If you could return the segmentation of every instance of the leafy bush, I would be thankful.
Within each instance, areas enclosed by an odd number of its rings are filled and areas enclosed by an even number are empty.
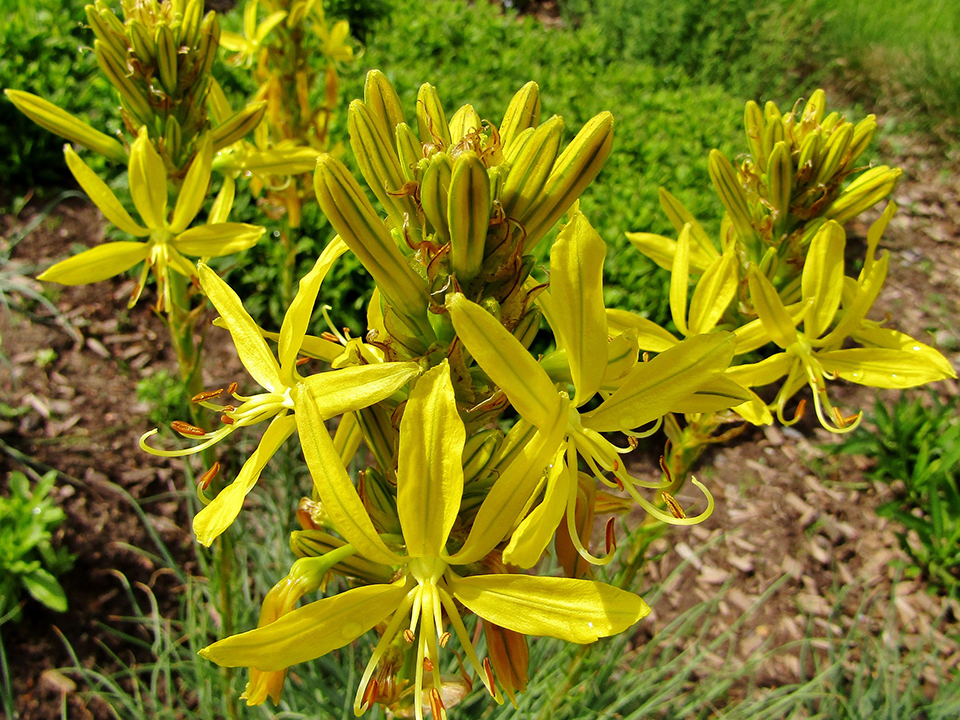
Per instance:
[[[67,598],[56,577],[70,569],[73,559],[64,548],[54,549],[52,542],[53,533],[64,520],[64,513],[48,496],[56,478],[56,471],[51,471],[43,476],[32,490],[26,476],[19,472],[10,473],[8,480],[10,497],[0,496],[0,618],[17,617],[20,611],[17,606],[24,589],[35,599],[54,611],[63,612],[67,607]]]
[[[564,0],[561,5],[565,18],[573,24],[604,29],[605,42],[600,50],[606,58],[650,62],[702,82],[721,83],[748,98],[758,95],[773,99],[776,94],[794,95],[805,81],[805,72],[820,52],[816,39],[820,20],[814,10],[815,0],[765,0],[761,2],[754,0]]]
[[[118,113],[110,109],[115,102],[106,82],[95,72],[96,62],[91,49],[92,35],[86,27],[84,0],[0,0],[0,11],[4,20],[0,25],[0,87],[27,90],[87,119],[100,129],[104,129],[107,118],[118,118]],[[38,126],[15,109],[5,97],[1,97],[0,106],[0,187],[22,190],[36,184],[63,185],[70,177],[63,159],[63,140]],[[102,159],[94,158],[102,168]]]
[[[949,592],[956,593],[960,588],[960,488],[957,475],[960,470],[960,399],[953,397],[944,402],[931,393],[929,402],[921,398],[910,399],[904,394],[890,410],[879,399],[875,404],[873,421],[876,427],[874,433],[861,428],[842,445],[842,452],[863,454],[876,459],[876,465],[867,475],[873,479],[887,482],[900,481],[904,484],[901,497],[882,506],[877,513],[896,520],[917,537],[911,542],[908,532],[900,533],[901,546],[914,562],[918,571],[922,571]]]

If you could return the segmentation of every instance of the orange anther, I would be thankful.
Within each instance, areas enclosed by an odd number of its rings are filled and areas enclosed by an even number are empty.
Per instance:
[[[171,424],[171,428],[175,431],[183,435],[190,436],[201,437],[206,435],[206,431],[198,427],[182,421],[173,421]]]
[[[212,480],[219,474],[220,468],[220,463],[217,461],[203,474],[199,480],[198,484],[202,489],[206,490],[209,486]]]
[[[408,644],[412,644],[416,638],[415,633],[409,628],[404,630],[403,635],[404,639]]]
[[[807,403],[806,399],[802,398],[798,403],[798,405],[794,414],[794,421],[799,421],[804,416]]]
[[[308,362],[309,362],[310,358],[305,356],[301,356],[303,357],[298,357],[296,361],[296,367],[300,367]]]
[[[445,706],[442,701],[439,691],[435,688],[431,688],[429,695],[429,699],[432,717],[436,719],[439,719],[445,716]]]
[[[445,632],[440,635],[439,640],[439,646],[445,648],[451,637],[450,632]]]
[[[678,519],[682,519],[686,518],[686,515],[682,508],[675,498],[671,494],[662,491],[661,494],[663,500],[674,517]]]
[[[190,401],[195,404],[201,403],[220,396],[224,391],[223,387],[216,390],[204,391],[197,394]]]
[[[486,674],[488,691],[494,696],[495,690],[495,678],[489,657],[485,657],[483,661],[483,668]]]
[[[238,388],[238,384],[235,382],[231,382],[228,386],[226,391],[228,392],[226,393],[232,394],[236,393],[236,392]]]
[[[220,418],[221,422],[227,425],[231,425],[235,422],[233,418],[226,414],[222,414]]]
[[[432,672],[435,666],[431,659],[428,657],[423,658],[423,667],[426,672]]]
[[[616,548],[615,525],[615,518],[610,517],[607,522],[605,530],[606,551],[608,554]]]

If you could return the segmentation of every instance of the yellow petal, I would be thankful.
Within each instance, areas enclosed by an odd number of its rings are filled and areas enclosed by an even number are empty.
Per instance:
[[[177,235],[172,241],[179,252],[195,257],[221,257],[248,249],[257,243],[266,229],[260,226],[231,222],[196,226]]]
[[[956,377],[955,373],[946,375],[940,367],[914,352],[883,348],[856,348],[817,353],[816,357],[827,374],[834,373],[845,380],[872,387],[898,389],[909,388],[949,377]]]
[[[543,499],[523,520],[514,532],[503,553],[504,562],[524,568],[530,568],[538,563],[561,521],[564,517],[570,492],[570,483],[577,481],[570,476],[572,472],[563,461],[566,447],[562,447],[555,457],[546,482],[546,487]]]
[[[735,354],[740,355],[754,350],[772,341],[763,323],[759,318],[738,328],[734,331],[737,339]],[[786,307],[791,322],[796,326],[803,319],[813,299],[792,304]]]
[[[875,327],[870,327],[866,324],[853,333],[853,337],[864,344],[878,347],[894,349],[915,354],[916,358],[923,358],[928,364],[937,368],[948,377],[957,377],[950,363],[942,354],[932,347],[918,341],[906,334],[891,329]]]
[[[607,326],[610,334],[619,335],[630,329],[636,330],[639,349],[643,351],[654,352],[661,352],[677,344],[680,341],[669,332],[650,320],[628,311],[616,309],[607,309]]]
[[[254,667],[263,671],[277,671],[298,663],[322,656],[351,642],[387,618],[399,605],[408,591],[403,586],[379,584],[352,589],[337,595],[319,600],[297,609],[273,622],[260,628],[226,638],[199,651],[201,656],[222,666],[231,667]]]
[[[733,354],[734,336],[730,333],[713,333],[695,336],[665,351],[648,362],[638,364],[621,382],[621,387],[596,409],[582,416],[583,427],[603,432],[633,429],[659,418],[685,397],[689,395],[727,369]]]
[[[794,324],[779,295],[768,279],[753,268],[748,275],[750,298],[763,325],[771,340],[779,346],[785,349],[797,340],[797,335]]]
[[[106,184],[94,172],[73,150],[70,146],[66,145],[63,150],[67,164],[79,184],[108,220],[122,230],[136,237],[142,237],[149,234],[149,230],[136,223]]]
[[[458,155],[454,163],[450,181],[447,212],[447,224],[450,235],[450,262],[457,279],[465,284],[478,274],[483,261],[487,231],[490,220],[491,208],[490,183],[487,169],[476,153],[466,150]]]
[[[889,264],[889,253],[885,253],[871,265],[870,269],[862,281],[857,283],[855,296],[850,305],[843,308],[843,315],[833,330],[828,335],[813,344],[821,346],[837,346],[842,343],[845,338],[857,331],[879,294],[885,281]]]
[[[66,285],[76,285],[97,282],[124,272],[146,258],[149,251],[149,244],[138,242],[117,242],[106,244],[89,249],[54,265],[37,277],[41,280],[60,283]]]
[[[549,315],[559,336],[560,345],[566,350],[573,382],[576,389],[575,406],[581,406],[599,390],[608,362],[607,324],[603,295],[603,264],[606,252],[606,245],[581,212],[577,212],[559,234],[551,249],[549,303],[555,307]]]
[[[555,416],[552,425],[536,431],[532,438],[518,445],[518,451],[506,465],[498,468],[499,476],[484,500],[472,525],[469,536],[461,549],[449,561],[454,564],[467,564],[482,559],[508,535],[542,479],[544,470],[557,451],[567,426],[566,400],[562,411]]]
[[[732,367],[725,373],[728,378],[745,387],[761,387],[775,382],[788,373],[794,361],[794,356],[781,352],[756,363]]]
[[[458,336],[467,350],[480,366],[506,394],[514,408],[527,420],[538,427],[548,424],[559,411],[560,401],[557,393],[547,374],[521,343],[484,309],[458,293],[448,296],[447,304]]]
[[[703,413],[714,412],[733,407],[751,399],[751,393],[737,383],[725,376],[721,375],[700,387],[691,395],[681,400],[672,407],[671,411],[675,413]]]
[[[316,402],[305,384],[300,384],[296,390],[296,418],[302,451],[324,510],[342,537],[356,548],[358,552],[369,560],[386,565],[400,564],[403,560],[388,549],[379,536],[354,486],[344,468],[327,430]]]
[[[455,597],[478,616],[503,627],[527,635],[550,636],[577,643],[587,643],[622,632],[649,613],[650,609],[639,596],[602,583],[586,580],[515,575],[482,575],[457,579],[450,583]]]
[[[719,321],[736,294],[739,283],[737,258],[734,252],[728,252],[718,258],[707,268],[698,281],[690,302],[689,313],[689,334],[693,335],[711,331]]]
[[[341,369],[327,371],[310,376],[304,382],[315,402],[321,417],[328,419],[349,412],[353,412],[370,406],[385,399],[408,383],[420,373],[420,366],[415,362],[388,362],[379,364],[347,366]]]
[[[440,557],[458,512],[463,489],[463,469],[461,463],[465,438],[465,429],[457,411],[448,362],[444,360],[441,364],[426,372],[417,382],[410,394],[400,425],[399,454],[397,474],[397,510],[409,557]]]
[[[685,225],[690,223],[692,236],[694,242],[691,247],[691,267],[697,272],[702,272],[719,254],[701,225],[676,197],[661,187],[659,191],[659,199],[661,207],[679,234]]]
[[[815,235],[809,246],[802,274],[802,295],[804,299],[815,299],[808,310],[804,322],[804,334],[812,338],[817,338],[824,333],[831,323],[839,306],[843,287],[844,255],[846,237],[843,228],[835,222],[829,220]]]
[[[147,227],[152,228],[166,228],[167,190],[167,173],[162,160],[148,137],[146,128],[142,127],[138,136],[131,147],[129,167],[129,189],[137,210]]]
[[[310,272],[300,280],[298,291],[285,314],[280,332],[278,346],[278,357],[280,361],[282,381],[289,386],[293,386],[296,369],[296,360],[312,315],[321,284],[335,261],[347,251],[347,246],[337,235],[323,251]]]
[[[284,386],[280,380],[279,365],[266,343],[258,327],[245,310],[239,297],[220,277],[202,262],[198,267],[200,282],[205,293],[221,316],[232,337],[242,364],[256,381],[264,388],[271,392],[283,392]]]
[[[199,143],[196,154],[184,179],[177,201],[170,226],[170,230],[175,233],[179,233],[186,229],[202,207],[207,195],[207,191],[210,183],[212,160],[212,143],[210,135],[205,133]]]
[[[680,334],[685,336],[689,334],[687,327],[687,297],[689,278],[691,228],[688,223],[681,230],[676,246],[676,251],[673,259],[669,292],[669,302],[672,318]]]
[[[233,523],[240,511],[246,496],[257,482],[266,464],[277,450],[293,433],[296,428],[295,419],[288,414],[273,419],[265,431],[257,448],[244,464],[236,479],[216,496],[212,502],[201,510],[194,518],[193,528],[199,542],[203,545],[209,547],[213,541]]]

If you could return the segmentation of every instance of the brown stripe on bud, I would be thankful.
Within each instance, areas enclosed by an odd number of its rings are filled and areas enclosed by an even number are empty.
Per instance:
[[[173,421],[171,424],[171,428],[182,435],[197,437],[202,437],[206,435],[206,431],[198,427],[182,421]]]
[[[220,464],[217,460],[200,478],[198,484],[205,491],[209,486],[211,482],[220,472]]]
[[[616,549],[615,524],[615,518],[610,517],[606,523],[605,532],[606,553],[608,554]]]
[[[216,398],[223,394],[224,390],[225,389],[221,388],[220,389],[201,392],[192,397],[191,402],[197,404]]]
[[[661,496],[673,516],[678,519],[682,519],[686,518],[686,514],[676,499],[670,494],[662,490]]]

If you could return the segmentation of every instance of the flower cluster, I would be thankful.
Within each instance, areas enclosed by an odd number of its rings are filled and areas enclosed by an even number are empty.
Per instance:
[[[610,518],[602,551],[590,549],[593,518],[635,503],[658,520],[682,525],[700,521],[714,508],[705,487],[700,513],[690,518],[663,486],[632,476],[621,458],[669,412],[708,411],[749,401],[750,393],[724,376],[737,344],[733,333],[697,334],[652,358],[641,352],[636,330],[612,333],[601,291],[605,244],[578,208],[577,197],[601,169],[611,147],[613,120],[608,112],[593,118],[564,149],[560,117],[540,123],[539,89],[531,82],[514,97],[497,127],[466,105],[448,119],[432,85],[420,88],[415,129],[407,123],[396,92],[376,70],[368,76],[364,99],[350,105],[350,141],[368,186],[388,213],[381,219],[357,181],[332,155],[320,155],[315,176],[316,199],[338,234],[303,281],[277,335],[258,329],[231,288],[201,263],[199,280],[234,339],[240,358],[265,392],[247,397],[229,388],[239,405],[217,405],[225,390],[202,392],[195,402],[221,413],[222,427],[209,433],[181,422],[173,427],[199,444],[172,452],[141,445],[157,454],[182,455],[206,449],[240,427],[270,421],[259,446],[232,482],[216,495],[194,520],[197,537],[208,546],[233,521],[271,454],[295,432],[314,483],[313,497],[303,499],[291,544],[301,559],[265,599],[259,628],[219,641],[201,653],[219,664],[252,668],[247,702],[277,701],[287,667],[346,645],[375,627],[380,635],[355,698],[357,713],[378,702],[395,712],[442,717],[474,681],[464,669],[460,678],[441,675],[442,649],[455,635],[470,667],[494,697],[512,696],[526,684],[526,635],[545,635],[583,643],[624,631],[650,610],[636,594],[592,579],[589,568],[612,560],[616,535]],[[364,338],[306,334],[323,279],[335,259],[350,249],[376,281]],[[544,318],[554,334],[557,350],[539,360],[528,348]],[[568,578],[532,575],[553,540]],[[531,251],[565,217],[551,242],[549,278],[536,268]],[[487,658],[480,660],[463,617],[469,612],[481,619],[487,640]],[[301,356],[323,359],[331,369],[303,377],[299,372]],[[327,596],[296,609],[300,597],[323,588]],[[628,437],[627,447],[615,446],[610,433]]]

